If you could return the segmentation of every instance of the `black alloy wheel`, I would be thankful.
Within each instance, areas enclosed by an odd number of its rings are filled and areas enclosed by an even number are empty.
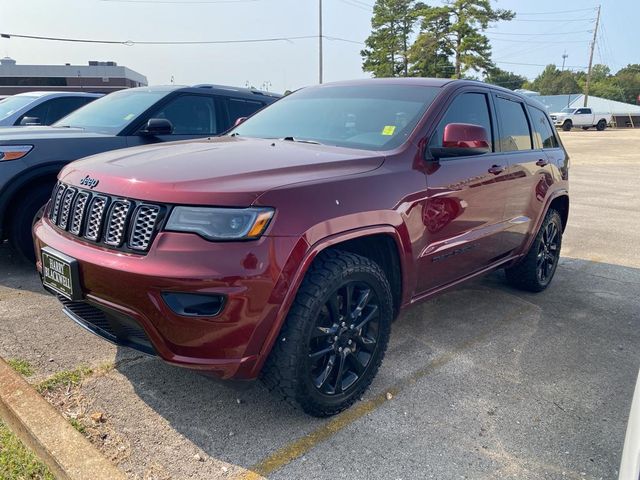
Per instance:
[[[542,232],[542,236],[538,246],[536,271],[538,279],[541,284],[548,284],[557,266],[559,258],[560,234],[558,227],[554,222],[548,222]]]
[[[380,314],[377,297],[372,288],[365,283],[356,281],[348,281],[330,295],[317,317],[309,342],[308,367],[311,382],[320,393],[330,396],[347,392],[359,381],[367,370],[376,351],[380,334]]]

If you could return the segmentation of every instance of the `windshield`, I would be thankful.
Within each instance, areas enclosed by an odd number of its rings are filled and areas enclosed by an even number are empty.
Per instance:
[[[77,127],[96,132],[116,135],[140,115],[168,93],[167,91],[156,91],[132,89],[130,90],[123,90],[109,94],[82,107],[57,122],[52,126],[59,127]]]
[[[569,108],[564,108],[560,111],[563,113],[566,113],[571,114],[575,112],[576,110],[577,109]]]
[[[24,96],[15,96],[0,100],[0,121],[8,117],[24,106],[34,101],[38,97],[28,96]]]
[[[371,150],[387,150],[401,145],[407,138],[421,117],[440,91],[437,87],[391,85],[345,86],[337,85],[303,89],[284,98],[258,113],[234,129],[228,134],[246,137],[317,142],[322,144]]]

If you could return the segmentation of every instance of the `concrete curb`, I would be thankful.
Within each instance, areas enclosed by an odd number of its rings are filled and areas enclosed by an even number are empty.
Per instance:
[[[101,454],[83,435],[78,432],[31,386],[0,357],[0,416],[13,432],[46,464],[58,480],[125,480],[124,474]]]

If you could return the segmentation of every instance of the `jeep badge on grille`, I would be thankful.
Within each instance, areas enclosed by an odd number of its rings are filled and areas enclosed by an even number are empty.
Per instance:
[[[88,174],[87,176],[83,178],[80,182],[81,185],[86,186],[91,189],[95,188],[99,183],[98,179],[91,178]]]

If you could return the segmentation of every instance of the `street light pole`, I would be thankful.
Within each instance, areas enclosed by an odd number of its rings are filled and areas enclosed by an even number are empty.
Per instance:
[[[323,84],[323,15],[322,0],[319,0],[319,33],[318,37],[319,43],[319,84]]]

